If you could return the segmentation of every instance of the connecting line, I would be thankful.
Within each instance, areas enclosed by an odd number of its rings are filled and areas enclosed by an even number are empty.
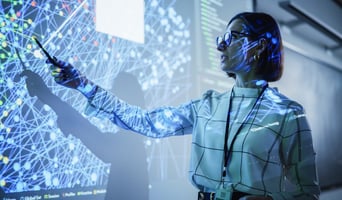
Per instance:
[[[27,69],[23,61],[17,48],[15,47],[14,47],[19,60],[22,66],[24,71],[27,70]]]
[[[82,7],[86,2],[86,0],[84,0],[76,9],[76,10],[71,13],[71,14],[61,25],[52,35],[43,45],[44,46],[46,46],[57,34],[70,20]]]

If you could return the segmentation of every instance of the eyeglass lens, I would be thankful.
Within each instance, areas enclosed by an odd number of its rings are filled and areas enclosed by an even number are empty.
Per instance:
[[[229,46],[231,42],[231,34],[230,32],[226,32],[223,36],[223,37],[220,36],[216,38],[216,43],[217,47],[219,50],[223,50]]]

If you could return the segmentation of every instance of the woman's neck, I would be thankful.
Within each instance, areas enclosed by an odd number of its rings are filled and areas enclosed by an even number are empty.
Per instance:
[[[268,84],[267,81],[266,81],[262,79],[255,78],[249,79],[244,79],[241,77],[237,76],[236,79],[236,84],[234,84],[238,87],[245,88],[260,88],[266,86]]]

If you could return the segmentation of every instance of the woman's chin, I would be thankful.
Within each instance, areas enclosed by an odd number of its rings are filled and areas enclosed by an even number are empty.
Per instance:
[[[230,72],[229,68],[230,67],[226,65],[228,64],[222,62],[220,65],[221,70],[225,72]]]

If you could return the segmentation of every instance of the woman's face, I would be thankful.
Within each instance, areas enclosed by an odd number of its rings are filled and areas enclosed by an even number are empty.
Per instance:
[[[247,35],[246,30],[244,22],[240,19],[236,19],[227,27],[226,32],[226,36],[224,40],[226,39],[226,43],[223,42],[223,45],[226,45],[225,48],[217,48],[221,53],[221,69],[226,72],[237,74],[245,74],[249,72],[251,68],[250,64],[252,63],[253,56],[250,50],[254,48],[257,44],[257,42],[249,41]]]

